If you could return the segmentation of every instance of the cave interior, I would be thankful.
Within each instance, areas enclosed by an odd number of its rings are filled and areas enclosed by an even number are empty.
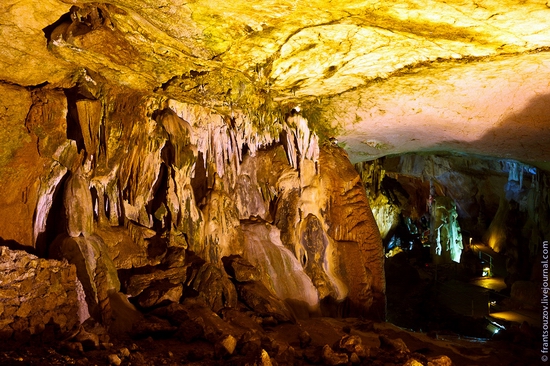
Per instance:
[[[250,1],[62,0],[5,0],[0,7],[0,238],[0,360],[1,364],[212,365],[522,365],[548,361],[548,239],[550,235],[550,6],[545,1],[429,1],[429,5],[416,1]]]

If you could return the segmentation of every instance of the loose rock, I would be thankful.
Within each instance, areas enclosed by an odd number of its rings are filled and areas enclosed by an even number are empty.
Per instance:
[[[348,363],[348,355],[344,353],[335,353],[329,345],[325,345],[323,348],[322,353],[322,357],[325,364],[326,365],[334,366],[335,365],[343,365]]]
[[[130,352],[128,348],[121,348],[119,351],[119,353],[120,357],[124,358],[129,356],[130,354]]]
[[[301,348],[305,348],[309,346],[312,340],[311,336],[310,335],[307,331],[301,331],[299,335],[300,346]]]
[[[115,354],[112,354],[108,356],[109,364],[112,365],[118,366],[121,365],[122,362],[120,358]]]
[[[99,336],[93,333],[88,332],[82,328],[75,338],[76,341],[81,343],[85,350],[90,350],[99,349],[100,342],[99,337]]]
[[[408,348],[402,339],[398,338],[399,339],[391,339],[384,335],[380,335],[379,337],[381,346],[379,348],[396,351],[402,354],[406,353],[410,353]]]
[[[409,359],[403,366],[423,366],[423,364],[417,360],[413,358]]]
[[[428,366],[452,366],[452,361],[448,356],[444,355],[437,357],[432,359],[428,361]]]

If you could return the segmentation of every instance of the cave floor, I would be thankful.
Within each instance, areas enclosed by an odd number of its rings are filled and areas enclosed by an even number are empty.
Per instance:
[[[511,310],[491,313],[490,316],[493,318],[500,319],[505,321],[514,323],[519,324],[526,322],[530,325],[537,328],[541,328],[542,324],[541,320],[540,313],[532,310],[524,309],[514,309],[516,310]]]
[[[429,359],[444,355],[449,356],[454,366],[481,365],[493,366],[535,364],[540,355],[534,345],[526,346],[514,341],[498,341],[459,337],[454,334],[427,334],[408,331],[389,323],[375,323],[352,318],[343,319],[327,318],[312,318],[294,323],[286,323],[264,328],[264,336],[271,340],[270,348],[266,348],[271,358],[270,362],[274,365],[310,365],[325,364],[320,357],[323,345],[335,345],[347,333],[360,337],[365,348],[370,349],[370,357],[360,360],[363,365],[401,365],[407,357],[418,359],[425,365]],[[0,347],[0,365],[110,365],[109,356],[120,355],[122,365],[270,365],[264,360],[242,356],[238,346],[233,355],[218,356],[215,352],[215,346],[205,341],[186,343],[174,338],[148,338],[142,339],[111,339],[112,346],[107,349],[103,349],[80,352],[63,349],[60,345],[52,344],[45,346],[27,344],[9,348]],[[380,351],[382,335],[394,340],[402,339],[408,348],[407,356],[399,355],[396,350]],[[307,347],[300,343],[300,336],[305,330],[312,337]],[[123,348],[127,348],[125,356]]]
[[[507,288],[504,278],[500,277],[477,277],[470,280],[470,284],[487,289],[499,292]]]

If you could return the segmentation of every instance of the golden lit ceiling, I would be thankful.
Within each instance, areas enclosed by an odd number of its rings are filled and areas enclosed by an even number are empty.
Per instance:
[[[310,120],[322,124],[346,146],[352,160],[363,160],[388,154],[420,150],[451,150],[514,158],[541,163],[550,159],[550,6],[547,1],[377,1],[321,0],[317,1],[119,0],[93,2],[62,0],[4,0],[0,6],[0,81],[29,87],[46,83],[54,86],[69,87],[82,78],[94,82],[100,78],[132,88],[165,94],[173,98],[191,98],[220,108],[245,107],[254,93],[269,93],[273,101],[287,106],[300,105]]]

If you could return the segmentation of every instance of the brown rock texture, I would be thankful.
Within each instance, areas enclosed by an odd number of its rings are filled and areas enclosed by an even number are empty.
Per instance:
[[[75,266],[61,261],[43,259],[19,250],[11,250],[3,245],[0,249],[0,339],[4,341],[8,340],[21,341],[28,340],[31,336],[42,337],[46,341],[52,341],[72,329],[79,324],[79,307],[84,305],[78,303],[77,290],[77,279]]]
[[[365,197],[356,184],[360,180],[342,149],[329,144],[319,147],[317,134],[311,132],[304,117],[295,114],[278,123],[272,132],[258,130],[243,114],[232,120],[200,105],[184,103],[156,95],[114,87],[96,75],[97,81],[83,76],[75,87],[60,92],[46,87],[36,89],[30,96],[29,113],[20,121],[28,126],[21,134],[38,142],[30,147],[14,146],[14,150],[43,163],[43,170],[34,171],[24,164],[29,173],[15,179],[15,183],[32,187],[33,178],[41,183],[28,190],[28,197],[35,197],[23,205],[32,215],[14,215],[15,222],[30,220],[28,232],[15,235],[10,225],[0,227],[1,238],[31,246],[41,255],[69,261],[77,266],[77,274],[83,286],[90,315],[107,326],[115,324],[114,314],[151,308],[167,302],[179,302],[190,296],[201,298],[215,311],[238,305],[238,294],[224,267],[224,258],[239,256],[248,259],[258,273],[250,278],[260,279],[267,290],[301,316],[319,312],[334,315],[367,314],[373,303],[383,310],[384,295],[382,261],[377,248],[379,235]],[[11,194],[3,198],[7,207],[13,207]],[[130,304],[119,291],[130,296]],[[9,164],[19,161],[7,159]]]
[[[33,249],[39,256],[65,259],[76,266],[91,317],[109,327],[115,314],[153,308],[165,303],[183,301],[189,297],[199,297],[215,311],[240,304],[234,281],[261,280],[266,290],[299,313],[366,314],[373,303],[384,302],[382,263],[373,238],[379,235],[371,216],[357,217],[369,212],[368,203],[353,187],[358,178],[342,149],[327,143],[320,147],[322,138],[294,104],[278,101],[265,72],[258,70],[254,77],[228,67],[217,68],[212,57],[227,46],[203,38],[197,45],[185,39],[203,34],[205,9],[200,6],[193,11],[196,21],[177,29],[165,26],[151,15],[121,4],[74,4],[61,10],[51,1],[40,6],[10,3],[10,17],[25,9],[35,15],[50,11],[47,17],[29,20],[26,41],[37,47],[32,55],[44,60],[43,67],[28,74],[26,81],[21,73],[1,74],[0,87],[4,92],[0,160],[0,185],[5,194],[0,199],[0,241]],[[238,255],[252,264],[249,274],[241,268],[228,277],[223,259]],[[1,62],[13,63],[17,58],[11,54]],[[33,60],[26,60],[25,67],[34,65]],[[19,17],[10,23],[24,24]]]
[[[364,301],[361,294],[362,291],[368,291],[368,287],[372,285],[374,307],[371,311],[378,312],[377,316],[383,318],[385,313],[385,295],[384,251],[379,231],[369,206],[368,199],[362,181],[342,150],[334,148],[322,151],[320,158],[320,166],[327,172],[328,180],[332,185],[332,191],[326,195],[330,197],[330,208],[327,215],[330,226],[328,233],[337,241],[349,241],[358,243],[358,247],[361,254],[360,259],[353,255],[354,253],[353,247],[343,245],[342,252],[342,262],[346,261],[349,275],[353,270],[361,271],[360,263],[365,267],[366,275],[362,275],[349,282],[357,286],[353,292],[358,297],[352,300],[358,304]],[[367,279],[364,289],[360,289],[364,283],[361,279]],[[349,265],[351,260],[359,263]]]
[[[351,163],[410,151],[445,150],[493,156],[505,155],[545,167],[550,159],[549,119],[550,37],[549,6],[541,1],[461,2],[404,0],[398,4],[374,1],[200,0],[192,1],[114,0],[95,2],[80,0],[3,0],[0,8],[0,244],[27,248],[41,258],[53,257],[74,264],[89,314],[108,328],[127,331],[141,325],[140,335],[186,331],[167,320],[138,323],[143,315],[165,305],[198,301],[209,319],[237,308],[261,317],[264,325],[317,315],[385,317],[384,247],[361,180]],[[501,205],[489,239],[495,249],[508,237],[509,266],[519,275],[526,271],[524,256],[517,245],[522,230],[533,229],[534,222],[514,223],[515,206]],[[216,345],[216,357],[234,356],[240,346],[236,336],[228,333],[219,338],[200,316],[191,322]],[[12,338],[36,328],[29,319],[29,306],[11,304],[4,313],[18,318],[9,324]],[[325,363],[354,363],[368,356],[349,350],[325,348]],[[270,364],[275,342],[265,340],[255,345],[261,364]],[[477,182],[464,180],[465,189],[453,191],[474,205],[482,201],[468,196]],[[548,195],[544,193],[545,204],[536,209],[537,222],[548,222]],[[306,353],[321,362],[323,345]],[[540,242],[547,232],[532,230],[532,242]],[[63,327],[68,325],[60,311],[52,321]],[[395,205],[385,211],[386,216],[399,217]],[[294,350],[289,347],[279,353],[293,359]],[[6,290],[7,302],[22,296]],[[384,237],[392,228],[390,224],[382,230]],[[242,258],[228,266],[228,258]],[[539,186],[547,192],[548,180]],[[502,232],[504,225],[516,228]]]

